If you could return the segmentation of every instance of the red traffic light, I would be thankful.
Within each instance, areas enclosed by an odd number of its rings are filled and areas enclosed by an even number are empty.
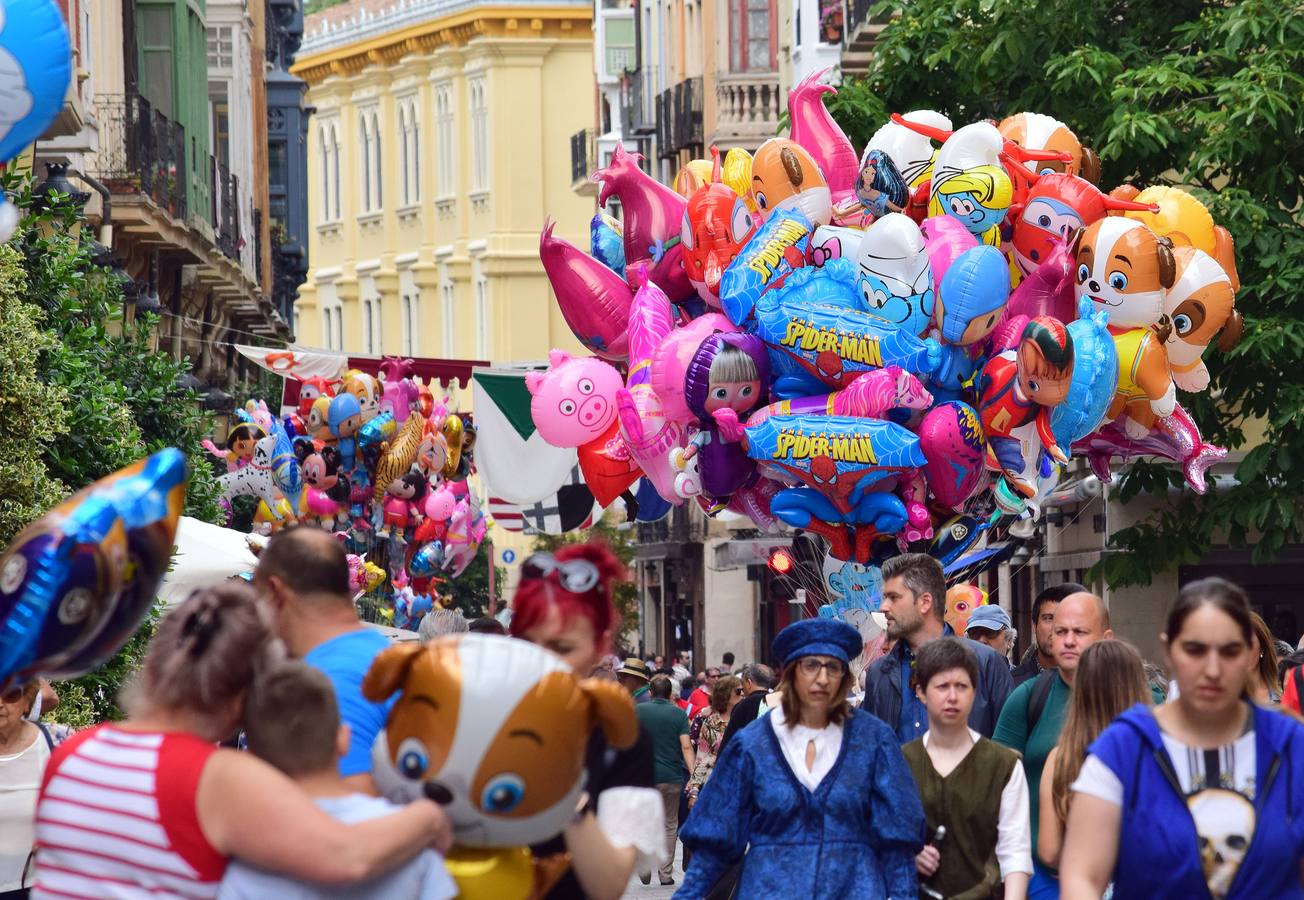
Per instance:
[[[781,576],[789,574],[794,568],[796,564],[790,552],[784,549],[774,549],[768,559],[767,564],[771,571]]]

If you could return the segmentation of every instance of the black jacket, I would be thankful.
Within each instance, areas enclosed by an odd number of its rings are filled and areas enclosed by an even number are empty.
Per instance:
[[[720,752],[737,731],[754,721],[758,716],[765,697],[769,693],[769,689],[758,689],[745,697],[737,703],[731,712],[728,724],[720,745]]]

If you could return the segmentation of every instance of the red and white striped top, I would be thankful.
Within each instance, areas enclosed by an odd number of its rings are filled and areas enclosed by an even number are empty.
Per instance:
[[[73,736],[56,749],[46,770],[36,813],[37,875],[32,898],[215,898],[227,861],[203,836],[194,804],[202,768],[217,747],[191,735],[175,733],[137,733],[105,725]]]

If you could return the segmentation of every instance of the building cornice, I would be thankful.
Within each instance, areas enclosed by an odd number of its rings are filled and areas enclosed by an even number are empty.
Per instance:
[[[474,39],[502,40],[533,39],[591,41],[592,5],[588,3],[572,5],[558,4],[556,0],[535,6],[526,1],[502,6],[474,5],[468,0],[411,0],[379,15],[360,16],[307,37],[290,72],[313,86],[332,76],[352,77],[370,66],[390,67],[409,54],[429,54],[444,48],[464,46]]]

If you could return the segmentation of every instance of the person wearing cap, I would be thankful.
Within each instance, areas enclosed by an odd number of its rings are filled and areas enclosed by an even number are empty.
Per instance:
[[[628,691],[637,705],[651,701],[649,690],[650,671],[646,662],[636,657],[626,658],[621,667],[616,670],[617,682]]]
[[[891,730],[875,717],[851,708],[847,702],[852,678],[848,662],[863,652],[863,640],[855,628],[834,618],[800,620],[782,630],[774,640],[773,656],[782,663],[781,705],[741,730],[723,749],[679,836],[694,855],[677,898],[702,898],[736,865],[740,866],[736,896],[844,897],[872,900],[917,896],[915,857],[923,845],[925,827],[922,807],[905,759]]]
[[[965,631],[965,637],[989,647],[1008,660],[1009,650],[1014,646],[1015,634],[1008,612],[997,604],[984,604],[973,609],[970,614]]]
[[[1025,900],[1033,866],[1029,821],[1029,791],[1023,768],[1016,753],[982,736],[967,724],[980,671],[971,642],[945,636],[921,647],[914,664],[913,688],[927,711],[928,732],[902,749],[921,796],[930,836],[946,828],[940,839],[923,848],[915,860],[921,882],[921,895],[951,897],[989,898],[1002,881],[1005,900]]]

